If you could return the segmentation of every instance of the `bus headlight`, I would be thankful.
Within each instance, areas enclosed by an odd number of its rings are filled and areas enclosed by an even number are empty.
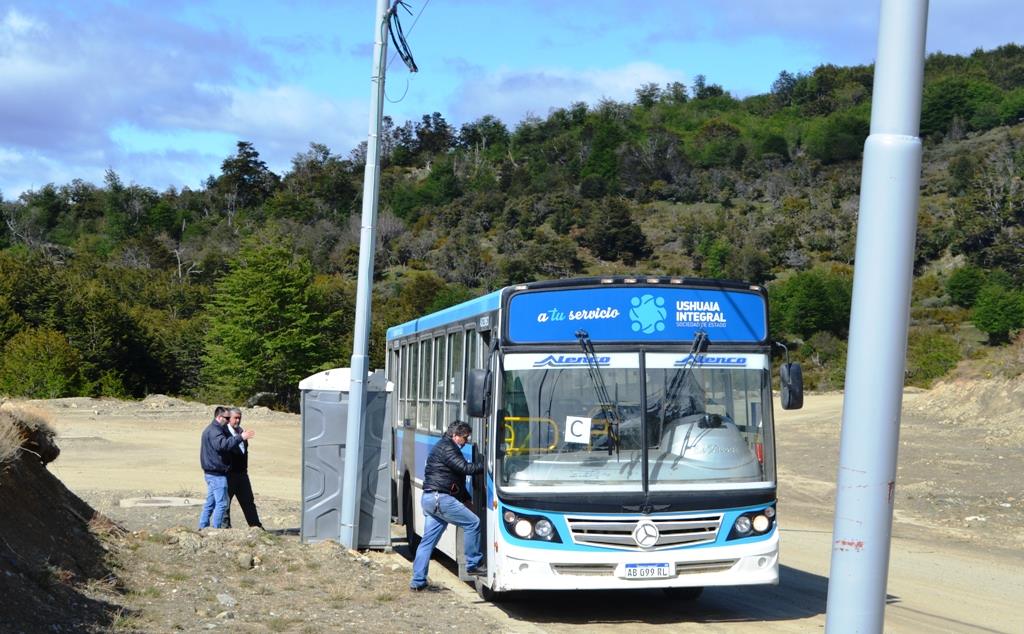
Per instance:
[[[742,536],[750,533],[752,525],[750,518],[744,514],[743,516],[738,517],[734,525],[734,529],[737,534]]]
[[[776,513],[774,507],[767,507],[763,509],[755,511],[750,511],[736,517],[727,540],[739,539],[763,536],[773,530],[775,523],[775,517]]]
[[[539,515],[526,514],[506,508],[502,508],[500,516],[503,521],[504,528],[508,536],[524,540],[543,541],[554,543],[563,543],[555,526],[555,522],[546,517]]]
[[[550,539],[553,533],[553,527],[548,519],[539,519],[534,527],[537,536],[546,540]]]
[[[518,519],[514,525],[514,533],[519,537],[525,539],[530,537],[533,531],[533,527],[529,520],[523,519]]]

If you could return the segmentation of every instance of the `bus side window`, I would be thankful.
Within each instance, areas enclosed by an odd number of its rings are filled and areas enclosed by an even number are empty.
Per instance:
[[[423,429],[429,429],[431,418],[431,374],[433,357],[432,356],[432,339],[426,339],[420,342],[420,375],[418,407],[417,427]]]
[[[433,408],[433,430],[442,432],[445,428],[444,388],[446,380],[445,374],[446,368],[446,339],[443,334],[434,338],[434,366],[432,398]]]
[[[444,396],[447,413],[446,422],[451,422],[460,418],[461,410],[463,379],[463,348],[464,331],[449,333],[448,338],[447,373],[448,378]]]
[[[409,357],[408,390],[407,398],[408,400],[408,418],[412,426],[417,426],[417,401],[419,377],[419,344],[415,341],[411,341],[408,346],[410,352]]]
[[[460,407],[462,412],[465,417],[463,420],[468,420],[468,415],[465,400],[467,390],[466,385],[471,369],[479,368],[482,364],[479,360],[480,353],[479,336],[477,332],[473,329],[469,329],[464,332],[465,340],[465,351],[461,381]]]
[[[400,356],[398,348],[389,346],[386,364],[385,373],[387,380],[398,386],[398,378],[400,367]],[[400,405],[392,410],[393,420],[388,423],[394,425],[395,420],[401,420],[401,410]]]

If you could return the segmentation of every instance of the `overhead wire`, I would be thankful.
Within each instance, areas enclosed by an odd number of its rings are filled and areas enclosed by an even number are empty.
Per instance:
[[[388,28],[397,54],[412,73],[418,72],[418,68],[413,57],[400,21],[399,7],[405,9],[410,15],[414,15],[405,0],[395,0],[389,13]],[[426,0],[422,9],[415,15],[413,23],[409,30],[410,33],[430,1]],[[387,65],[394,61],[394,55]]]
[[[399,16],[397,9],[399,5],[411,14],[412,12],[404,0],[395,0],[387,15],[387,25],[395,50],[385,68],[389,69],[395,58],[400,56],[406,65],[412,73],[418,72],[418,68],[412,55]],[[410,86],[410,79],[406,76],[406,84],[404,92],[399,98],[395,99],[388,97],[385,90],[384,98],[390,103],[400,103],[408,93]],[[426,0],[423,6],[415,16],[412,24],[409,29],[410,34],[431,0]]]

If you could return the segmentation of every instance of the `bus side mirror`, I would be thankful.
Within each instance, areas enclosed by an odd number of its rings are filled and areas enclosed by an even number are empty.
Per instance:
[[[802,408],[803,402],[803,391],[802,368],[798,363],[785,363],[780,366],[780,395],[781,405],[784,410],[798,409]]]
[[[485,417],[487,413],[490,397],[490,374],[487,370],[479,369],[471,369],[467,377],[466,397],[467,413],[468,417]]]

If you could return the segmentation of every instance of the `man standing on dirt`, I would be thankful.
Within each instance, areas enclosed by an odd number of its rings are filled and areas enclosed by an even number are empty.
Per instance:
[[[244,440],[230,454],[229,460],[228,481],[228,499],[223,524],[224,528],[231,528],[230,511],[232,498],[237,498],[249,527],[256,527],[263,529],[254,500],[254,496],[247,470],[248,460],[248,443]],[[228,409],[228,430],[232,436],[239,436],[245,431],[240,425],[242,414],[240,408],[233,407]]]
[[[202,529],[207,527],[222,528],[228,500],[228,483],[227,476],[230,464],[230,452],[238,447],[243,442],[254,436],[254,432],[248,429],[237,436],[232,436],[227,429],[228,409],[219,405],[214,411],[214,417],[210,424],[204,429],[201,441],[201,465],[207,485],[207,497],[200,516],[198,528]]]
[[[431,451],[426,462],[421,503],[425,518],[424,533],[415,555],[410,590],[419,591],[427,588],[427,571],[433,550],[449,523],[464,529],[465,562],[469,574],[482,575],[487,571],[480,564],[482,557],[479,544],[479,518],[461,501],[469,499],[464,490],[466,476],[481,473],[484,469],[483,463],[469,463],[463,457],[461,450],[471,435],[471,426],[461,421],[454,421]]]

